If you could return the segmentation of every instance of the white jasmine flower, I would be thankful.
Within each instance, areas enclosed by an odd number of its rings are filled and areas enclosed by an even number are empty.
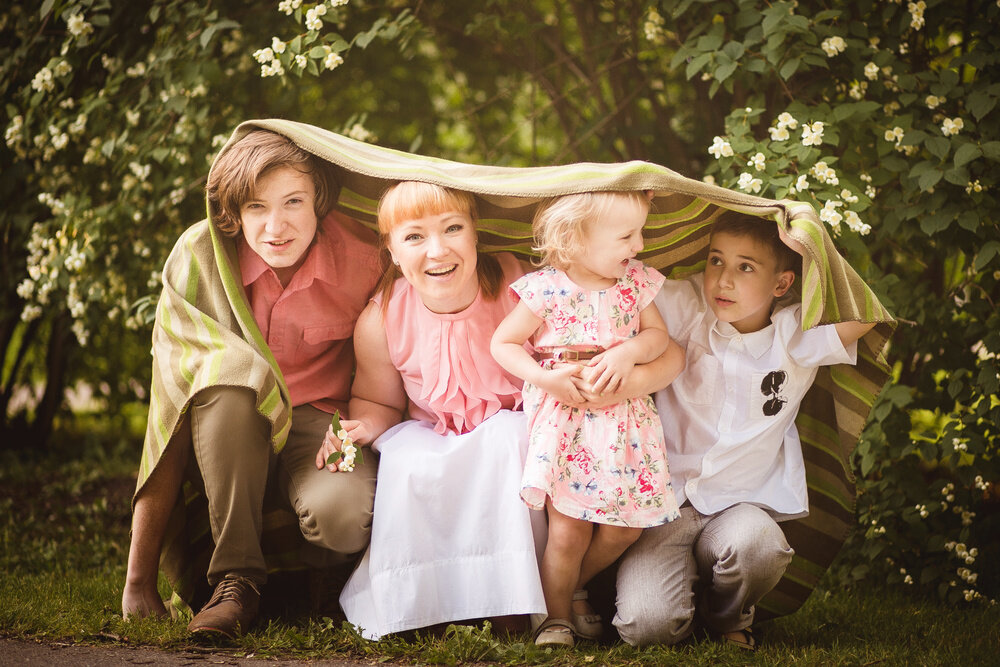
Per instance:
[[[275,36],[276,37],[272,37],[271,48],[274,53],[280,54],[284,52],[286,48],[286,43]]]
[[[858,201],[858,197],[851,192],[851,191],[847,189],[843,189],[840,194],[841,199],[848,203],[855,203]]]
[[[36,304],[27,304],[22,311],[21,320],[25,322],[29,322],[41,316],[42,312],[42,308]]]
[[[768,130],[770,137],[772,141],[780,142],[788,140],[790,136],[788,129],[784,127],[770,127]]]
[[[839,36],[825,38],[821,44],[822,49],[829,58],[834,57],[846,49],[846,44],[843,38]]]
[[[260,49],[254,52],[253,57],[258,63],[265,64],[274,60],[274,51],[270,48],[263,48],[265,49]]]
[[[858,214],[855,211],[849,210],[844,213],[844,220],[850,229],[862,236],[867,235],[871,230],[871,226],[863,222]]]
[[[884,138],[886,141],[893,142],[898,146],[906,134],[900,126],[895,126],[890,130],[886,130],[884,134]]]
[[[53,73],[48,67],[44,67],[32,78],[31,87],[35,90],[41,92],[48,92],[54,90]]]
[[[903,580],[905,584],[911,585],[913,584],[913,580],[911,575],[907,574],[904,578],[904,580]]]
[[[809,187],[809,182],[806,174],[800,174],[797,179],[793,187],[794,190],[800,192],[807,190]]]
[[[742,172],[739,178],[738,187],[742,190],[755,193],[760,193],[762,186],[762,180],[758,178],[754,178],[749,172]]]
[[[946,136],[957,135],[964,127],[964,121],[960,116],[953,119],[949,118],[945,118],[941,127],[942,133]]]
[[[976,181],[970,181],[967,185],[965,189],[966,193],[970,194],[973,192],[982,192],[983,188],[979,179],[974,180]]]
[[[931,94],[926,97],[925,102],[926,106],[931,109],[935,109],[941,104],[945,102],[945,99],[936,95]]]
[[[328,53],[324,61],[324,67],[328,70],[332,70],[336,68],[344,62],[342,57],[338,53],[332,52]]]
[[[910,26],[916,30],[920,30],[924,25],[925,21],[924,16],[924,12],[926,8],[926,4],[924,0],[920,0],[917,2],[908,2],[908,10],[911,15],[911,19]]]
[[[765,166],[765,157],[762,152],[758,152],[754,155],[753,155],[747,163],[747,166],[752,166],[758,171],[764,170]]]
[[[718,159],[722,157],[730,157],[734,155],[733,149],[728,141],[716,135],[713,139],[713,144],[708,148],[708,152]]]
[[[93,31],[93,26],[83,18],[82,13],[75,12],[65,17],[68,30],[72,36],[77,37],[87,35]]]
[[[282,76],[286,73],[280,60],[273,60],[272,62],[261,66],[261,77],[276,76]]]
[[[798,121],[788,112],[782,112],[777,119],[777,127],[786,127],[792,130],[796,129],[798,125]]]
[[[869,62],[864,68],[864,74],[867,79],[871,80],[875,80],[878,76],[879,70],[878,66],[873,62]]]
[[[808,146],[812,145],[817,146],[822,144],[822,139],[824,128],[824,123],[820,121],[816,121],[811,124],[803,124],[802,131],[802,144]]]
[[[53,74],[58,77],[63,77],[67,75],[72,72],[72,67],[67,61],[63,59],[56,64],[53,69]]]
[[[819,216],[820,220],[827,223],[833,229],[839,229],[840,224],[843,219],[843,215],[835,209],[844,204],[840,201],[828,200],[821,210]]]
[[[863,99],[866,93],[868,85],[868,81],[853,81],[848,94],[852,99],[857,100]]]
[[[715,185],[716,184],[716,180],[714,176],[714,175],[709,174],[704,176],[703,176],[702,180],[703,182],[711,185]]]
[[[298,68],[303,69],[307,66],[308,59],[304,54],[299,54],[295,56],[295,63]]]

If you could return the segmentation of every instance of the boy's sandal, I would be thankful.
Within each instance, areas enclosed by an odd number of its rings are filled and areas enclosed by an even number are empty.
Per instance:
[[[743,629],[732,631],[721,636],[726,644],[733,645],[748,651],[755,652],[758,647],[757,641],[753,635],[751,626]],[[737,634],[741,637],[739,639],[728,636],[730,634]]]
[[[583,639],[592,640],[597,640],[601,638],[604,631],[601,616],[595,613],[589,613],[579,614],[571,609],[571,619],[576,628],[576,634]],[[572,601],[588,601],[588,593],[584,588],[573,592]]]
[[[534,642],[536,646],[553,646],[574,647],[576,630],[571,621],[559,618],[548,618],[537,628],[534,634]]]

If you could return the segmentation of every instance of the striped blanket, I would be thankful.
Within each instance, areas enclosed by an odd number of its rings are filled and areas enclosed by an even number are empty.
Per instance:
[[[253,128],[278,132],[333,165],[340,187],[336,209],[374,229],[377,200],[388,185],[403,180],[425,181],[474,193],[479,208],[479,245],[488,251],[508,250],[524,257],[531,255],[530,221],[537,203],[547,197],[582,191],[652,190],[656,194],[645,230],[646,246],[638,258],[673,278],[702,270],[711,225],[724,210],[731,209],[774,220],[805,246],[800,287],[805,327],[850,320],[880,323],[859,342],[858,365],[822,367],[797,419],[807,466],[810,516],[782,525],[797,555],[779,585],[759,604],[759,618],[790,613],[802,604],[839,549],[854,521],[855,486],[849,460],[875,397],[889,377],[885,351],[896,322],[852,268],[841,258],[811,205],[756,197],[686,178],[662,166],[640,161],[611,164],[586,163],[534,168],[512,168],[471,165],[401,152],[360,142],[312,126],[285,120],[258,120],[239,125],[223,151]],[[247,387],[256,392],[258,411],[271,422],[273,448],[280,450],[290,426],[289,396],[280,372],[253,319],[240,281],[234,243],[203,220],[181,235],[165,266],[153,337],[153,379],[149,417],[137,489],[141,488],[176,430],[193,394],[207,386],[222,385]],[[191,470],[171,518],[160,564],[174,590],[173,606],[182,611],[197,607],[211,594],[204,579],[212,546],[205,502],[196,471]],[[300,538],[294,513],[279,497],[266,499],[263,544],[270,571],[296,568],[308,561],[308,545]]]

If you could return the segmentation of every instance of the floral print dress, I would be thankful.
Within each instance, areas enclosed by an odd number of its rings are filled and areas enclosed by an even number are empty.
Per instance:
[[[662,427],[651,397],[632,398],[594,411],[568,407],[534,385],[525,382],[523,390],[524,405],[529,421],[529,449],[521,485],[521,497],[532,509],[542,509],[547,495],[559,512],[569,517],[600,523],[644,528],[659,525],[680,516],[669,478]],[[623,277],[607,290],[587,290],[578,286],[562,271],[549,267],[522,277],[510,286],[528,308],[544,321],[533,342],[536,348],[554,349],[592,347],[610,348],[637,334],[641,310],[652,302],[665,278],[657,272],[632,259]],[[540,362],[550,368],[555,362],[550,359]]]

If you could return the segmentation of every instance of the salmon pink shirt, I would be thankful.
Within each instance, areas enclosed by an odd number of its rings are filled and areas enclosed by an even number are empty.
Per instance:
[[[366,305],[381,274],[373,234],[355,221],[337,212],[332,212],[319,225],[315,241],[308,251],[306,258],[284,289],[272,268],[240,237],[238,248],[241,276],[254,318],[283,375],[294,406],[309,404],[325,412],[344,411],[349,399],[354,360],[352,337],[356,320]]]
[[[490,340],[497,326],[514,307],[515,301],[505,286],[525,273],[518,260],[508,252],[495,255],[503,272],[503,286],[496,300],[486,299],[480,291],[472,304],[461,312],[450,314],[434,313],[423,304],[418,293],[404,277],[395,282],[384,319],[390,360],[400,373],[409,402],[409,417],[433,424],[436,433],[450,432],[460,434],[468,432],[502,409],[516,409],[521,403],[521,380],[503,370],[489,352]],[[381,307],[381,296],[376,296],[374,300]]]

